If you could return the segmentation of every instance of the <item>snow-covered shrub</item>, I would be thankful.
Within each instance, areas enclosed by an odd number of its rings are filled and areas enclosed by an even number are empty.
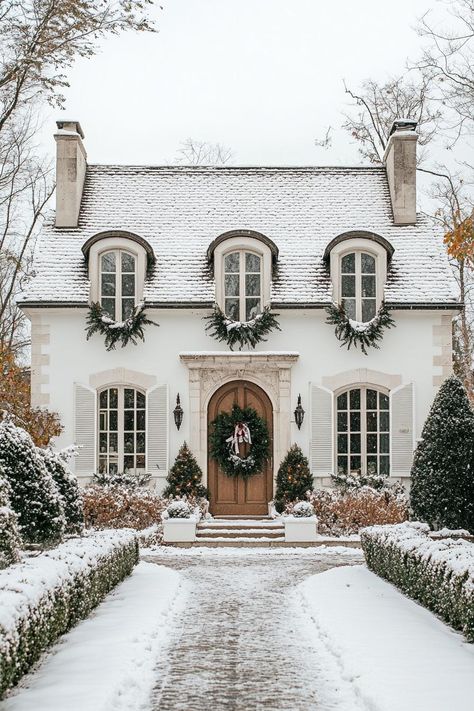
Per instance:
[[[361,541],[368,567],[374,572],[397,586],[405,593],[441,617],[456,629],[462,630],[468,641],[474,641],[474,547],[472,543],[462,540],[445,539],[436,541],[429,537],[429,527],[426,523],[407,523],[402,524],[370,527],[361,531]]]
[[[355,474],[351,473],[345,474],[338,473],[331,476],[333,485],[339,490],[344,491],[352,491],[367,487],[369,487],[378,491],[384,490],[395,491],[404,491],[403,485],[396,483],[390,483],[387,476],[378,474]]]
[[[104,531],[91,536],[72,539],[50,551],[8,568],[0,572],[0,696],[10,687],[14,685],[56,639],[89,614],[112,588],[130,574],[138,560],[138,546],[135,534],[130,531]]]
[[[120,486],[106,487],[92,485],[85,488],[83,496],[84,506],[84,517],[86,527],[99,529],[106,528],[132,528],[137,530],[144,529],[160,521],[162,513],[169,502],[147,488],[132,489]]]
[[[313,484],[313,478],[309,468],[309,462],[298,445],[293,444],[279,466],[276,481],[276,489],[274,501],[274,507],[278,513],[282,513],[286,507],[297,501],[306,499],[308,491],[311,491]]]
[[[399,523],[408,520],[408,501],[406,495],[398,491],[384,490],[378,491],[369,487],[365,487],[349,491],[327,490],[314,490],[309,496],[309,500],[313,507],[319,523],[317,528],[322,535],[346,535],[357,534],[360,528],[371,525]]]
[[[167,517],[172,518],[190,518],[192,514],[192,509],[189,504],[185,501],[181,500],[175,500],[168,505],[166,509]]]
[[[69,470],[66,463],[61,455],[49,448],[45,450],[39,449],[37,450],[44,462],[47,469],[56,485],[63,502],[64,513],[66,524],[65,532],[68,534],[80,534],[84,526],[83,503],[82,492],[77,480],[73,473]]]
[[[310,517],[315,515],[314,509],[312,505],[309,501],[301,501],[296,503],[293,507],[291,512],[294,517]]]
[[[0,421],[0,463],[11,488],[10,498],[12,507],[17,514],[21,534],[25,542],[43,545],[49,545],[59,541],[64,533],[65,523],[63,503],[57,487],[43,460],[28,433],[24,430],[15,426],[10,420]]]
[[[151,474],[147,472],[137,473],[131,473],[127,472],[123,473],[110,473],[104,472],[94,474],[93,479],[93,483],[102,486],[120,486],[135,489],[144,487],[151,481]]]
[[[18,517],[11,508],[9,494],[10,496],[10,487],[7,480],[4,476],[2,467],[0,465],[0,569],[12,564],[18,561],[21,545],[21,539],[18,528],[17,521]]]

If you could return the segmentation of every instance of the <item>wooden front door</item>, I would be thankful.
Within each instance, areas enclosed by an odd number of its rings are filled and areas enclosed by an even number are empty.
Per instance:
[[[233,381],[223,386],[212,396],[208,409],[208,430],[210,424],[220,412],[230,412],[235,403],[242,408],[251,407],[266,421],[270,437],[270,458],[264,466],[262,471],[245,480],[241,477],[229,477],[220,469],[216,461],[208,457],[208,486],[210,493],[210,512],[215,515],[266,515],[268,511],[268,503],[273,496],[273,415],[271,402],[265,392],[259,387],[248,381]]]

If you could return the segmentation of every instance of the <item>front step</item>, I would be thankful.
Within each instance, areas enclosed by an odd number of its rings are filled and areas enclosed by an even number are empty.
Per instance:
[[[266,545],[272,541],[285,541],[283,522],[263,516],[230,516],[226,517],[217,517],[213,519],[200,521],[196,530],[196,545],[224,544],[240,545],[249,542],[253,545],[257,542]]]

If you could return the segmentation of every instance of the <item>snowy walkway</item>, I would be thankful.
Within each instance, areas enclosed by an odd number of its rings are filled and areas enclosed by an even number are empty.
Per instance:
[[[157,669],[157,684],[153,697],[152,708],[161,711],[206,711],[210,709],[240,711],[316,711],[358,711],[362,709],[350,682],[342,679],[336,660],[328,653],[323,645],[314,646],[313,641],[303,630],[312,624],[295,592],[296,585],[307,577],[337,565],[361,562],[361,555],[350,549],[326,552],[313,549],[253,549],[197,549],[168,549],[161,555],[148,559],[181,571],[183,578],[183,587],[188,589],[183,615],[176,621],[168,654],[163,655]]]

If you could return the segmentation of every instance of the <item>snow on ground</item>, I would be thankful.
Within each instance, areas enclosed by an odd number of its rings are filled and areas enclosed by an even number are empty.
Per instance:
[[[233,556],[238,557],[276,555],[298,557],[311,557],[315,558],[321,555],[347,556],[352,557],[359,555],[363,560],[363,550],[357,547],[333,546],[319,545],[321,546],[295,547],[235,547],[229,546],[217,547],[195,546],[191,547],[157,546],[141,549],[141,556],[145,558],[161,557],[194,556],[200,557],[215,556]]]
[[[155,668],[157,657],[166,643],[172,617],[183,597],[176,598],[180,583],[180,574],[162,566],[141,562],[130,577],[109,594],[88,619],[80,623],[57,643],[36,670],[27,675],[10,697],[0,703],[0,711],[132,711],[143,708],[156,681]]]
[[[351,680],[360,699],[369,711],[448,711],[471,711],[474,707],[474,646],[464,642],[462,636],[454,632],[430,612],[404,596],[397,589],[362,566],[343,566],[315,575],[300,584],[298,591],[309,616],[313,619],[314,625],[308,631],[317,647],[323,642],[336,659],[343,679]]]

